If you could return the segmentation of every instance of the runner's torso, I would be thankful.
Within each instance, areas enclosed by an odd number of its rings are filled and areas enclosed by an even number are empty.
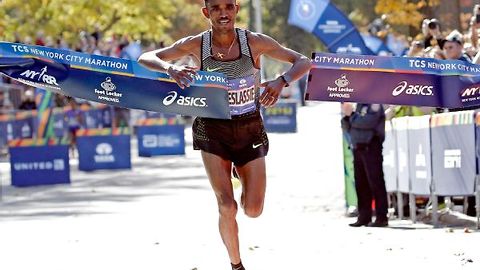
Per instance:
[[[245,118],[257,114],[260,107],[259,100],[259,70],[255,67],[250,48],[248,44],[247,31],[243,29],[236,28],[237,41],[240,46],[240,55],[237,59],[226,61],[221,61],[214,58],[212,52],[212,31],[205,31],[202,36],[201,63],[201,70],[222,73],[227,77],[229,86],[229,102],[232,119]]]

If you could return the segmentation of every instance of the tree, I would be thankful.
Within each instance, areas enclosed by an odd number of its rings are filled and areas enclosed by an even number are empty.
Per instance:
[[[438,5],[440,2],[440,0],[422,0],[418,1],[400,0],[378,0],[378,1],[375,7],[376,14],[385,14],[389,16],[387,20],[390,24],[397,25],[401,25],[414,27],[418,29],[421,25],[421,21],[423,20],[424,16],[421,12],[422,10],[431,13],[431,8]]]
[[[171,26],[169,17],[176,12],[185,0],[177,0],[174,5],[169,0],[86,0],[82,1],[60,0],[36,0],[32,1],[12,0],[0,1],[0,39],[5,40],[15,40],[15,34],[24,37],[33,37],[40,31],[48,36],[64,38],[71,42],[75,41],[81,31],[92,32],[97,31],[104,34],[113,34],[128,35],[135,39],[146,39],[158,41],[172,39],[165,31]]]

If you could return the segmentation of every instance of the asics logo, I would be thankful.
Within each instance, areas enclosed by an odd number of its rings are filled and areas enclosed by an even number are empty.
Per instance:
[[[395,89],[393,89],[392,94],[394,96],[398,96],[404,93],[407,95],[417,95],[428,96],[432,96],[434,95],[433,90],[433,86],[421,85],[417,85],[407,84],[409,83],[405,81],[401,81]]]
[[[178,93],[174,91],[172,91],[168,92],[169,95],[164,98],[163,103],[166,106],[168,106],[172,104],[175,100],[178,95]]]
[[[169,106],[176,102],[176,104],[181,106],[202,107],[208,107],[206,98],[204,97],[192,97],[179,95],[176,91],[170,91],[167,96],[163,99],[163,103],[165,106]]]

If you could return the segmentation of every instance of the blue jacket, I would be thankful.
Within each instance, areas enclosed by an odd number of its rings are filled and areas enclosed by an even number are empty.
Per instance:
[[[350,136],[352,145],[355,149],[356,144],[367,144],[371,142],[374,137],[378,137],[383,142],[385,135],[385,112],[383,106],[379,104],[366,104],[358,103],[355,112],[353,112],[351,116],[346,116],[342,118],[342,127]]]

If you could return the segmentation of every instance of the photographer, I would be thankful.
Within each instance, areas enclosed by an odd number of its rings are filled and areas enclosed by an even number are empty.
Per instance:
[[[443,48],[443,37],[440,28],[440,22],[436,19],[434,18],[430,20],[428,19],[424,19],[422,23],[422,31],[425,37],[424,42],[424,48],[428,48],[434,46],[439,45],[442,50]]]
[[[475,5],[473,12],[473,15],[470,21],[470,29],[471,43],[473,48],[478,48],[478,29],[480,25],[480,5]]]

